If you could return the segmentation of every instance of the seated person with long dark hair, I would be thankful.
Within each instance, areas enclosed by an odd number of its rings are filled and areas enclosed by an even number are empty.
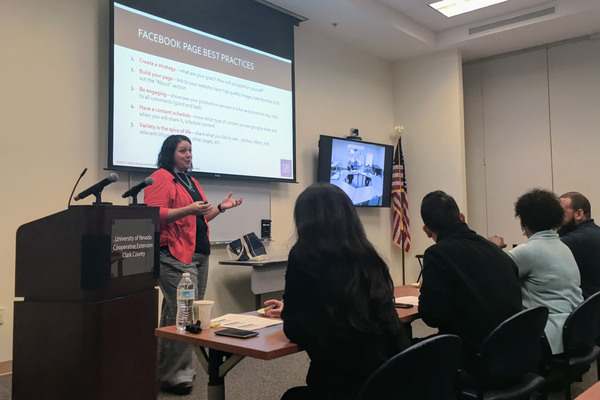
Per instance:
[[[336,186],[326,183],[317,183],[306,189],[297,199],[294,212],[297,235],[297,241],[289,253],[283,308],[281,312],[286,336],[308,352],[311,362],[306,380],[307,386],[292,388],[285,393],[282,399],[353,399],[368,376],[384,362],[410,345],[394,306],[393,283],[387,266],[367,238],[356,211],[347,195]],[[273,304],[282,305],[278,302],[267,302],[269,311]]]

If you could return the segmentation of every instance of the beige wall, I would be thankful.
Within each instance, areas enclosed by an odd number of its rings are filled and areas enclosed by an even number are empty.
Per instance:
[[[470,63],[464,69],[466,135],[469,199],[469,211],[479,232],[484,235],[501,234],[510,248],[525,241],[519,222],[514,216],[514,203],[519,196],[534,188],[553,190],[559,195],[568,191],[580,191],[590,200],[593,212],[600,201],[600,192],[595,175],[600,166],[597,150],[600,145],[598,130],[600,115],[597,111],[600,95],[597,82],[600,78],[600,40],[579,40],[566,42]]]
[[[0,362],[12,359],[15,243],[15,231],[22,224],[65,209],[73,184],[85,166],[88,170],[80,188],[106,177],[108,77],[108,1],[42,0],[6,0],[0,4],[0,88],[0,118],[3,130],[0,149],[3,221],[0,233],[0,308],[5,308],[5,323],[0,326]],[[460,205],[465,205],[461,75],[460,55],[453,51],[415,60],[393,64],[330,40],[301,26],[296,31],[297,184],[270,184],[274,242],[268,246],[270,254],[285,253],[292,243],[294,230],[291,213],[297,195],[316,179],[317,140],[320,134],[345,136],[351,128],[358,128],[364,140],[393,144],[393,126],[402,123],[406,128],[404,147],[408,174],[414,249],[407,257],[407,281],[415,280],[418,270],[413,256],[431,244],[421,232],[418,205],[422,196],[430,190],[441,188],[455,195]],[[215,313],[247,311],[255,306],[249,287],[249,271],[218,265],[218,261],[227,257],[223,248],[214,248],[206,297],[216,300]],[[396,283],[401,284],[401,253],[390,243],[390,209],[361,210],[359,213],[370,239],[389,263]],[[103,200],[119,205],[127,204],[119,195],[128,187],[129,174],[119,173],[121,181],[104,189]]]
[[[342,137],[349,134],[350,128],[358,128],[364,140],[392,144],[393,118],[392,69],[391,64],[357,51],[329,41],[318,35],[299,28],[296,33],[296,69],[297,167],[298,185],[272,184],[271,196],[274,233],[283,240],[277,245],[288,251],[293,230],[292,211],[294,200],[304,188],[316,181],[316,164],[318,152],[318,139],[321,134]],[[365,224],[369,237],[384,256],[389,259],[390,247],[387,233],[390,229],[390,210],[386,208],[376,209],[359,209],[359,214]]]
[[[0,202],[3,213],[0,243],[0,307],[5,308],[5,323],[0,326],[0,362],[12,358],[15,244],[16,229],[22,224],[65,209],[71,189],[84,166],[89,168],[84,184],[101,179],[107,173],[101,169],[106,164],[108,58],[108,1],[28,1],[11,0],[0,3],[0,85],[2,92],[0,99],[0,120],[2,124],[2,144],[0,148],[1,183],[4,189]],[[117,193],[126,188],[127,182],[118,182],[105,190],[105,199],[119,204]]]
[[[465,170],[461,57],[458,51],[452,50],[397,63],[394,68],[395,92],[395,121],[405,129],[402,135],[402,145],[405,158],[413,249],[407,259],[407,283],[415,280],[419,271],[414,255],[423,253],[433,242],[425,236],[422,230],[422,222],[419,211],[421,199],[428,193],[435,190],[443,190],[455,198],[462,212],[466,214],[467,207]]]

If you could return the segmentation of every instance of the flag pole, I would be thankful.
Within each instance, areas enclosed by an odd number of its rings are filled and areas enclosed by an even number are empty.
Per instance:
[[[406,183],[404,167],[404,160],[400,144],[402,135],[403,127],[398,125],[394,128],[396,135],[396,147],[394,155],[393,167],[392,186],[393,220],[392,218],[392,239],[393,243],[401,247],[401,251],[402,285],[406,285],[406,264],[405,253],[410,247],[410,235],[408,229],[408,217],[407,215],[408,207],[406,195]]]
[[[402,245],[401,249],[402,255],[401,259],[402,271],[402,284],[404,285],[406,284],[405,277],[405,252],[404,248],[405,240],[405,236],[402,232]]]
[[[406,286],[405,273],[405,238],[404,229],[407,229],[404,225],[404,216],[402,213],[402,221],[401,240],[401,257],[402,279],[402,284]],[[401,137],[401,131],[397,139],[397,145],[399,148],[399,145]]]

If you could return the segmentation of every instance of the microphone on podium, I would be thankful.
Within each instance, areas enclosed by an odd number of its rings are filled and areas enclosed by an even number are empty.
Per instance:
[[[73,200],[77,201],[81,200],[93,194],[98,194],[102,191],[104,187],[110,184],[119,180],[118,174],[112,172],[108,177],[99,182],[78,194]]]
[[[151,177],[146,177],[145,180],[129,189],[124,194],[123,192],[122,198],[126,198],[130,196],[135,197],[143,189],[147,186],[151,185],[154,183],[154,179]]]

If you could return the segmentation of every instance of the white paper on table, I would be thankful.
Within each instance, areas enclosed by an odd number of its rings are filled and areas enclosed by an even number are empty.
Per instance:
[[[211,323],[220,323],[222,327],[229,327],[247,330],[255,330],[284,323],[281,319],[275,318],[270,318],[262,316],[256,316],[240,314],[225,314],[225,315],[211,319]]]
[[[395,300],[396,303],[400,303],[411,304],[415,306],[418,306],[419,302],[419,298],[416,296],[402,296],[400,297],[396,297]]]

